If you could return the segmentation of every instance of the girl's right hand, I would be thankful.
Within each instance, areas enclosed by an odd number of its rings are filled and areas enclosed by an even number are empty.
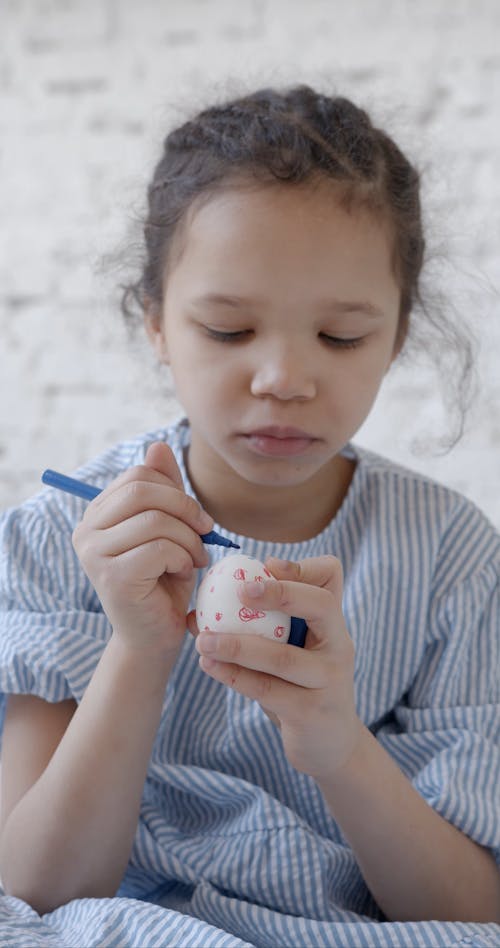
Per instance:
[[[133,649],[151,648],[170,651],[179,647],[186,629],[186,615],[195,581],[195,568],[208,566],[209,558],[200,536],[213,528],[213,520],[184,489],[181,473],[170,448],[165,443],[157,442],[148,447],[143,466],[131,468],[119,476],[91,502],[73,534],[73,545],[84,570],[94,587],[116,635]]]

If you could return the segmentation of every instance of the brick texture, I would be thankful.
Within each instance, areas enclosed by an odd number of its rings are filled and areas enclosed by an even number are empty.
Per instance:
[[[445,249],[444,280],[451,304],[477,335],[479,390],[463,440],[445,457],[413,453],[413,439],[447,430],[437,376],[420,363],[402,362],[388,377],[373,413],[356,437],[359,442],[465,492],[500,527],[500,321],[499,317],[500,179],[500,3],[491,0],[219,0],[0,0],[0,289],[1,351],[0,508],[17,503],[38,489],[40,472],[48,466],[68,471],[113,442],[173,418],[178,406],[145,347],[127,343],[117,309],[115,286],[123,273],[101,261],[125,239],[130,221],[142,206],[144,188],[166,130],[192,111],[226,95],[265,84],[303,82],[352,96],[392,132],[423,169],[430,245]]]

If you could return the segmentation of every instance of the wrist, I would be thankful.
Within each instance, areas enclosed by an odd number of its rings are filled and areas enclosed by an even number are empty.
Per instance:
[[[370,732],[360,719],[356,717],[353,723],[349,741],[346,745],[342,754],[336,754],[322,774],[316,777],[316,781],[323,791],[328,787],[328,791],[336,787],[340,788],[352,786],[363,772],[367,758],[368,749],[373,738]]]
[[[114,629],[107,647],[115,665],[126,673],[129,669],[134,675],[140,675],[141,671],[155,679],[160,680],[168,676],[176,661],[183,639],[175,647],[167,646],[163,642],[135,645],[132,639],[121,635],[119,631]]]

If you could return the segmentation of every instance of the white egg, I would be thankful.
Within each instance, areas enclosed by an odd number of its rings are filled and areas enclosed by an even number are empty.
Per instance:
[[[255,607],[244,606],[238,596],[237,592],[238,584],[243,581],[269,581],[274,579],[263,563],[256,558],[237,553],[226,556],[208,570],[199,587],[196,600],[196,618],[199,629],[223,632],[236,632],[260,635],[284,643],[288,641],[290,630],[290,617],[279,611],[265,611],[256,603]]]

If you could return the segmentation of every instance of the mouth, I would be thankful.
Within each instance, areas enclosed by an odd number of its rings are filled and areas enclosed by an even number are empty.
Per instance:
[[[286,457],[303,455],[318,439],[306,431],[294,427],[268,426],[247,432],[243,436],[252,452],[263,456]]]

